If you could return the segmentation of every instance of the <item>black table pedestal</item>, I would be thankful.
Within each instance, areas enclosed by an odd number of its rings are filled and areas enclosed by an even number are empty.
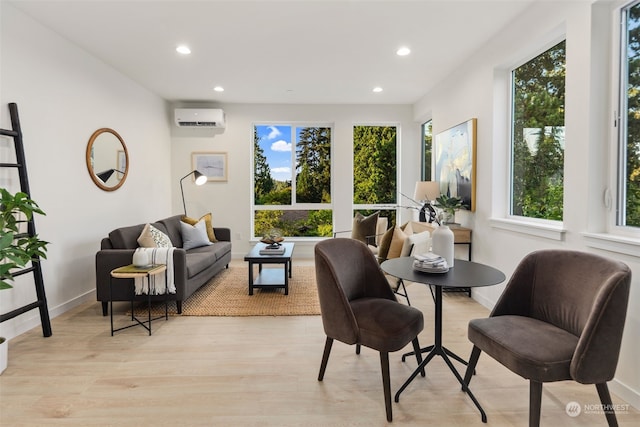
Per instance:
[[[435,295],[435,344],[421,349],[421,352],[428,352],[428,354],[411,375],[400,388],[395,395],[395,402],[399,402],[400,395],[404,390],[420,372],[424,372],[425,366],[436,356],[441,356],[456,378],[461,385],[464,392],[468,395],[479,410],[481,414],[482,422],[487,423],[487,416],[483,409],[458,372],[449,358],[449,356],[467,365],[467,362],[452,352],[442,345],[442,286],[436,286]],[[411,354],[416,354],[413,352],[403,355],[403,361],[405,360],[405,356]]]

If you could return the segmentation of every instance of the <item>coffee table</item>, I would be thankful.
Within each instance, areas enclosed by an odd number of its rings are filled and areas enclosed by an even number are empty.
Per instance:
[[[274,254],[261,254],[260,251],[266,247],[266,244],[260,243],[256,244],[248,254],[243,259],[248,262],[249,295],[253,295],[253,288],[284,288],[284,294],[287,295],[289,290],[288,283],[288,279],[292,277],[292,255],[294,248],[294,243],[290,242],[280,243],[284,249],[284,253],[280,255]],[[263,264],[283,264],[283,269],[273,268],[262,269]],[[254,279],[254,264],[258,264],[258,276]]]

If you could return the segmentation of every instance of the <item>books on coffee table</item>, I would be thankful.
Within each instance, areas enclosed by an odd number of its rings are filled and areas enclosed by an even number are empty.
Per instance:
[[[266,247],[260,249],[259,252],[260,255],[283,255],[285,251],[285,247],[283,246],[279,246],[275,248],[269,248],[268,246],[264,246]]]

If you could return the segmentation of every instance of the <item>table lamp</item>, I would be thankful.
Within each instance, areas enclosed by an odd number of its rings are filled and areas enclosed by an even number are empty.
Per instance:
[[[440,195],[439,183],[435,181],[417,181],[414,192],[414,199],[422,203],[422,207],[419,212],[419,222],[427,222],[427,211],[429,214],[429,222],[437,221],[436,216],[436,212],[431,203]]]

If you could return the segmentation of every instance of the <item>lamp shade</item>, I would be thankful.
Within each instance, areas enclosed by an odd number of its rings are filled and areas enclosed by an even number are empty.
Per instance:
[[[96,173],[96,175],[103,183],[107,182],[114,172],[116,172],[120,173],[124,175],[124,172],[112,168],[99,173]]]
[[[440,194],[440,190],[438,182],[434,181],[417,181],[416,184],[414,194],[414,199],[418,201],[432,201],[436,199]]]
[[[203,174],[196,170],[193,171],[196,186],[197,185],[202,185],[207,182],[207,176],[203,175]]]

